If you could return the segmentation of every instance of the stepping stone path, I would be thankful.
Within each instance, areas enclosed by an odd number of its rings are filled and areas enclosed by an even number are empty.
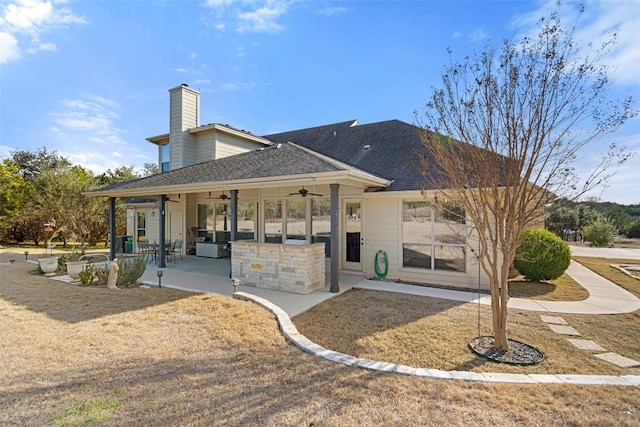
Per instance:
[[[580,336],[580,333],[572,327],[570,326],[565,325],[547,324],[548,327],[554,332],[560,334],[578,336]]]
[[[590,340],[576,339],[568,339],[569,342],[579,349],[583,350],[604,352],[608,351],[594,341]]]
[[[568,338],[568,341],[577,348],[582,350],[598,352],[604,352],[593,355],[598,358],[621,367],[633,367],[640,366],[640,362],[611,352],[607,352],[607,350],[595,342],[595,341],[583,339],[574,339]],[[579,332],[568,324],[565,319],[559,316],[554,316],[540,315],[541,320],[554,332],[565,335],[580,336]]]
[[[640,366],[640,362],[634,360],[611,352],[597,354],[594,356],[601,359],[617,365],[621,367],[631,367]]]
[[[554,316],[540,315],[542,321],[548,324],[564,325],[568,325],[567,324],[566,320],[559,316]]]

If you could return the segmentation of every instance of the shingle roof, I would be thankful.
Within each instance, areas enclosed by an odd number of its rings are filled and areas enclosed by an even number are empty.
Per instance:
[[[421,151],[422,143],[419,133],[421,129],[413,125],[397,120],[392,120],[363,125],[351,126],[353,121],[269,135],[263,137],[277,143],[290,141],[375,175],[394,181],[387,191],[415,190],[420,188],[425,182],[424,178],[415,166],[418,155]]]
[[[308,174],[354,169],[348,166],[316,154],[308,150],[289,143],[285,143],[224,158],[201,163],[159,174],[102,188],[93,192],[106,192],[114,190],[150,189],[160,187],[226,181]]]

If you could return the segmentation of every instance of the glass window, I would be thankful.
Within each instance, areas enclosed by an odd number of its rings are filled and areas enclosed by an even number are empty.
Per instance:
[[[325,243],[325,257],[330,258],[330,237],[331,228],[330,205],[330,199],[312,199],[311,203],[312,215],[311,226],[312,234],[311,239],[312,243]]]
[[[464,272],[466,263],[466,235],[465,214],[463,209],[451,202],[447,202],[435,209],[425,201],[403,201],[402,235],[403,241],[403,266],[407,267]]]
[[[209,203],[198,203],[198,214],[197,218],[198,228],[198,237],[202,237],[206,239],[206,241],[213,241],[214,223],[214,215],[213,204]]]
[[[255,240],[255,236],[256,224],[255,219],[256,203],[252,202],[238,202],[238,240]]]
[[[282,200],[267,200],[265,203],[265,218],[264,243],[282,243]]]
[[[220,242],[228,242],[230,239],[230,207],[229,203],[216,203],[215,208],[215,241]]]
[[[286,201],[287,213],[286,223],[287,231],[286,235],[287,239],[306,240],[306,199],[302,198],[297,199],[291,199]]]
[[[161,172],[166,172],[170,170],[170,144],[166,144],[161,146]]]
[[[136,230],[137,235],[136,240],[139,241],[145,241],[146,239],[146,213],[144,212],[137,212],[137,232]]]

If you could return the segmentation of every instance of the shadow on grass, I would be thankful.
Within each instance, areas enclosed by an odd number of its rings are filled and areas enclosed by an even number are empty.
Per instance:
[[[13,264],[5,264],[3,260],[9,258],[3,254],[0,275],[2,283],[0,287],[0,298],[5,300],[15,305],[22,306],[33,312],[42,313],[54,319],[70,323],[75,323],[124,312],[142,309],[146,307],[163,304],[192,296],[194,293],[165,288],[160,289],[128,288],[116,290],[110,290],[105,287],[86,287],[71,285],[33,273],[37,270],[37,265],[18,260]]]
[[[156,361],[133,359],[124,364],[107,361],[90,369],[70,367],[60,371],[49,372],[46,382],[30,375],[13,379],[13,384],[3,397],[6,402],[18,402],[30,408],[27,412],[17,412],[9,418],[17,425],[43,425],[56,414],[56,409],[81,396],[115,396],[121,404],[113,421],[123,425],[216,425],[220,423],[234,425],[312,425],[326,415],[317,414],[310,402],[330,403],[329,413],[337,414],[359,403],[358,382],[365,383],[384,374],[323,362],[300,363],[298,355],[287,354],[276,358],[274,353],[259,354],[238,349],[226,354],[217,354],[196,360],[179,358]],[[352,393],[340,393],[339,400],[330,398],[336,387],[351,387]],[[340,384],[337,378],[344,378],[346,373],[356,384]]]
[[[533,282],[526,280],[513,280],[509,282],[509,296],[516,298],[532,298],[544,296],[553,293],[556,289],[556,285],[551,283],[543,282]]]

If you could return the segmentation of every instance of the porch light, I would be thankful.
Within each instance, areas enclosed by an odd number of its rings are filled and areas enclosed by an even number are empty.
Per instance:
[[[25,259],[26,260],[28,260],[29,251],[24,251]]]
[[[158,282],[158,287],[161,288],[161,279],[163,275],[163,271],[162,270],[158,270],[157,272]]]
[[[238,288],[240,284],[240,280],[238,279],[232,279],[233,293],[236,293]]]

